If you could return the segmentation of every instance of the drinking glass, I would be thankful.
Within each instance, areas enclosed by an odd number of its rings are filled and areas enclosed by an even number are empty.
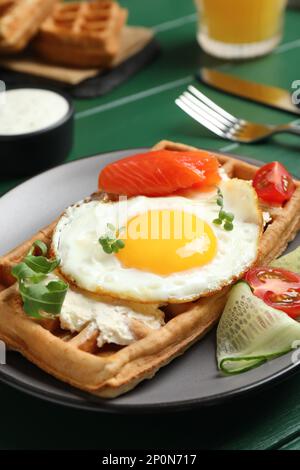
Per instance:
[[[199,15],[197,39],[202,48],[208,53],[214,56],[226,59],[238,59],[249,58],[263,55],[268,53],[277,46],[281,39],[283,27],[285,9],[287,0],[195,0]]]

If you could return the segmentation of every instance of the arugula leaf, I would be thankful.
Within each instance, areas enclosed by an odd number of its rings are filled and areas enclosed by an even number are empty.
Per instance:
[[[37,273],[30,268],[25,262],[22,262],[12,268],[11,272],[12,274],[19,282],[25,279],[30,279],[32,283],[36,283],[41,281],[45,278],[45,274],[43,273]]]
[[[24,304],[24,311],[30,316],[37,318],[43,318],[42,311],[55,316],[60,313],[68,288],[68,284],[60,280],[57,281],[51,281],[46,285],[42,283],[25,285],[24,281],[20,281],[19,288]]]
[[[33,244],[28,253],[28,255],[32,255],[35,251],[35,250],[37,247],[40,251],[42,256],[46,256],[48,251],[48,248],[46,244],[40,240],[35,240]]]
[[[42,256],[27,255],[24,261],[25,264],[36,273],[42,273],[47,274],[53,271],[60,264],[60,260],[56,258],[54,259],[47,259],[46,257]]]
[[[23,260],[18,264],[12,268],[12,273],[19,283],[19,289],[24,305],[24,311],[30,316],[37,318],[43,318],[43,312],[56,316],[60,313],[68,288],[68,284],[61,280],[57,280],[46,283],[47,275],[53,272],[60,264],[60,260],[56,258],[50,259],[46,258],[48,247],[43,241],[36,240]],[[37,248],[41,255],[34,255]]]

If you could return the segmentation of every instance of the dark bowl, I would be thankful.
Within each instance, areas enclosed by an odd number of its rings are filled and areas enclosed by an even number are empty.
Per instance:
[[[0,135],[0,161],[1,165],[0,178],[30,176],[61,163],[65,160],[72,148],[74,132],[74,108],[71,98],[66,94],[57,89],[35,86],[17,86],[8,89],[33,88],[56,92],[67,100],[69,107],[68,112],[57,122],[43,129],[29,133],[14,135]]]

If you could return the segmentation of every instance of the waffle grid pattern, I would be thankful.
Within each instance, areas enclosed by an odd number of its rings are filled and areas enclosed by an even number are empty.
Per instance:
[[[54,5],[58,0],[0,0],[0,53],[8,53],[17,52],[25,48],[31,39],[37,32],[41,24],[51,12]]]
[[[113,60],[120,49],[121,33],[127,18],[127,11],[119,6],[116,2],[109,0],[96,0],[89,2],[73,2],[66,4],[57,4],[54,9],[52,15],[48,17],[42,25],[38,35],[34,42],[35,48],[41,57],[48,61],[65,65],[81,67],[108,66]]]

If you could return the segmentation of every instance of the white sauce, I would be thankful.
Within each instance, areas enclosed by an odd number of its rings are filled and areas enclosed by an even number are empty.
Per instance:
[[[0,103],[0,135],[18,135],[30,133],[44,129],[53,125],[62,119],[67,113],[69,109],[68,101],[62,96],[50,90],[25,88],[21,89],[9,90],[4,93],[4,103]]]

